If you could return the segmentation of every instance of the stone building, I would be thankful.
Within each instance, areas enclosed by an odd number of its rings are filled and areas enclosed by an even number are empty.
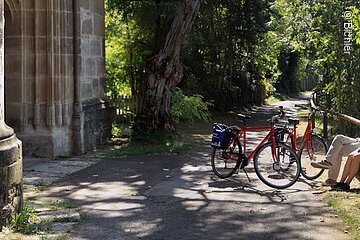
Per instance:
[[[104,38],[104,0],[0,0],[0,74],[0,229],[10,217],[12,213],[20,209],[22,202],[22,150],[25,155],[44,156],[63,156],[83,153],[104,142],[110,135],[111,125],[109,119],[109,107],[104,98],[105,65]]]
[[[108,107],[104,99],[105,64],[104,41],[104,0],[5,0],[5,71],[6,123],[14,129],[18,137],[23,143],[23,149],[24,155],[44,156],[64,156],[76,153],[82,153],[102,143],[109,135],[111,126],[108,120]]]

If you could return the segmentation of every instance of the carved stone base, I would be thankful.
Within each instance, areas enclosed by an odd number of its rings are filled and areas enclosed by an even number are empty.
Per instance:
[[[20,139],[19,141],[14,133],[13,135],[7,138],[0,140],[0,211],[0,228],[10,221],[13,214],[21,209],[23,200],[23,196],[22,179],[23,175],[22,154],[22,145]]]
[[[72,155],[71,143],[71,133],[68,125],[63,127],[55,127],[41,131],[34,132],[21,132],[17,135],[22,142],[23,148],[23,152],[24,156],[45,157],[57,157],[59,156],[64,157]]]
[[[36,131],[28,131],[18,132],[18,136],[22,143],[24,156],[47,157],[51,156],[54,157],[63,157],[70,156],[74,154],[82,154],[88,151],[90,151],[103,144],[111,137],[111,130],[112,124],[115,114],[115,109],[107,102],[96,99],[89,101],[85,101],[82,106],[82,110],[78,116],[73,116],[71,125],[38,128]]]

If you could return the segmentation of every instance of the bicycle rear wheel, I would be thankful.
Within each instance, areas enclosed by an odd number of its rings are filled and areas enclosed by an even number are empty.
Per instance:
[[[226,149],[225,150],[217,148],[213,148],[212,154],[211,157],[211,163],[213,171],[218,177],[223,178],[227,178],[233,175],[239,167],[240,164],[241,148],[239,141],[235,141]]]
[[[299,157],[301,160],[301,165],[302,169],[301,173],[305,178],[309,180],[313,180],[319,177],[324,171],[324,169],[315,168],[311,166],[312,162],[324,160],[328,149],[326,144],[324,140],[322,138],[317,135],[312,135],[310,140],[307,141],[302,147],[299,152]]]
[[[261,146],[256,153],[254,159],[254,165],[255,171],[260,180],[267,185],[271,187],[279,189],[283,189],[292,186],[296,182],[300,175],[301,168],[299,159],[294,150],[286,144],[278,142],[276,144],[276,150],[275,154],[278,159],[274,159],[272,147],[272,141]]]

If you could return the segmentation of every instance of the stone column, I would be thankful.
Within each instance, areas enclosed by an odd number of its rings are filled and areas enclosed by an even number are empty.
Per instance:
[[[22,205],[22,156],[21,141],[17,139],[14,133],[14,130],[5,124],[4,117],[4,43],[4,0],[0,0],[0,211],[0,228],[10,220],[12,214],[20,210]]]

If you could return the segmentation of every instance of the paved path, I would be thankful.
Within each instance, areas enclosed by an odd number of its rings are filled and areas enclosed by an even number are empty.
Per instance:
[[[289,189],[277,190],[265,186],[249,166],[250,183],[243,173],[224,180],[218,178],[211,172],[209,142],[206,142],[190,155],[143,156],[112,159],[99,162],[75,173],[56,183],[40,195],[44,198],[57,197],[79,205],[83,221],[75,226],[70,234],[70,239],[151,239],[155,240],[190,239],[304,239],[328,240],[351,239],[343,231],[345,225],[327,208],[314,188],[314,183],[302,179]],[[253,113],[254,121],[269,118],[273,113],[274,106],[264,106]],[[306,99],[294,99],[280,103],[287,108],[301,102],[306,103]],[[252,136],[257,137],[258,133]]]

